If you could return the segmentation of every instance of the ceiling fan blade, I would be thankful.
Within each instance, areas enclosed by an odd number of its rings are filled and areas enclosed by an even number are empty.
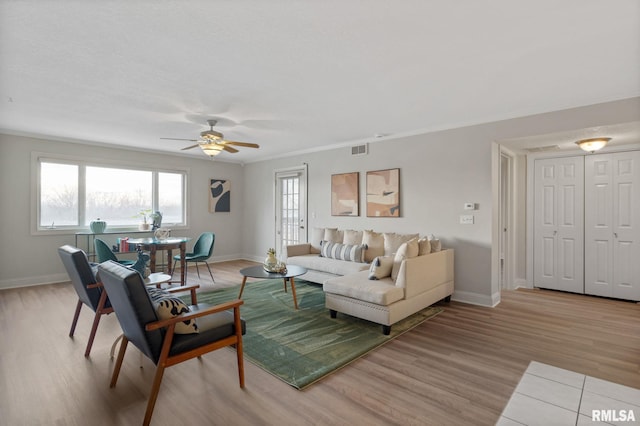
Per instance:
[[[181,149],[182,150],[187,150],[200,146],[200,144],[194,144],[196,145],[192,145]]]
[[[162,140],[169,140],[184,141],[188,141],[195,142],[199,140],[194,139],[187,139],[169,138],[159,138]]]
[[[224,140],[220,143],[227,145],[232,145],[245,147],[254,148],[259,148],[259,145],[254,143],[240,142],[234,141]]]
[[[224,145],[223,146],[223,150],[224,150],[230,153],[235,153],[239,152],[238,150],[230,146]]]

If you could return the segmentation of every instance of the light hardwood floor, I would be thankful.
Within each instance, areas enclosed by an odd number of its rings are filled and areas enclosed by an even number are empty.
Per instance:
[[[166,370],[153,417],[152,425],[334,425],[387,425],[460,424],[490,425],[496,422],[529,362],[533,360],[640,389],[640,304],[541,290],[504,291],[501,303],[494,309],[458,303],[442,304],[446,311],[303,391],[296,390],[252,364],[245,361],[246,389],[239,389],[234,351],[225,348]],[[82,311],[74,340],[67,336],[77,298],[69,282],[51,285],[0,291],[0,322],[2,329],[0,344],[0,425],[136,425],[142,421],[155,366],[146,359],[141,363],[136,350],[128,351],[116,388],[107,387],[113,366],[108,351],[121,330],[114,314],[102,318],[90,358],[82,356],[93,317],[88,309]],[[201,283],[203,291],[240,284],[239,268],[254,264],[245,260],[212,264],[216,283],[212,284],[205,267],[198,281],[194,268],[189,269],[189,278]]]

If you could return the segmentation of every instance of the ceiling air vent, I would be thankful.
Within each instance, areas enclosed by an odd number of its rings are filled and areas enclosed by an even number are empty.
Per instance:
[[[366,144],[361,145],[353,146],[351,149],[351,155],[366,155],[368,152],[368,145]]]
[[[546,146],[539,147],[529,148],[525,150],[531,153],[540,152],[551,151],[559,149],[561,147],[558,145],[550,145]]]

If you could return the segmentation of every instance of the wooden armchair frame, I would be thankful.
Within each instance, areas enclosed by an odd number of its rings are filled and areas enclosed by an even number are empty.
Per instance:
[[[240,307],[244,302],[239,299],[213,306],[205,304],[192,306],[191,311],[168,319],[159,319],[140,276],[136,273],[112,261],[108,261],[100,265],[100,274],[124,333],[110,383],[112,389],[116,385],[127,347],[130,341],[157,365],[148,401],[143,424],[148,426],[152,416],[164,372],[166,368],[226,346],[235,346],[237,354],[239,385],[244,389],[244,373],[242,337],[245,325],[240,315]],[[209,315],[216,315],[211,321],[203,319],[198,335],[186,334],[175,335],[175,328],[177,323],[204,317]]]
[[[169,367],[190,359],[194,358],[223,347],[236,345],[239,381],[240,388],[245,388],[242,337],[242,330],[239,307],[245,302],[239,299],[231,301],[187,314],[180,315],[169,319],[153,322],[146,325],[145,330],[150,331],[166,327],[166,334],[164,339],[160,358],[157,364],[153,382],[144,418],[143,425],[149,425],[152,416],[165,368]],[[224,311],[233,309],[234,316],[235,334],[225,338],[174,356],[168,356],[173,341],[175,325],[180,322]],[[110,384],[111,388],[115,387],[124,358],[128,342],[127,337],[123,337]]]
[[[113,312],[113,307],[105,307],[107,299],[106,291],[102,291],[95,313],[89,337],[85,351],[84,356],[89,357],[100,320],[102,315],[107,315]],[[71,328],[69,333],[69,337],[73,337],[83,303],[82,300],[78,299],[74,316],[72,322]],[[102,283],[98,282],[98,283],[86,285],[88,289],[97,288],[103,288]]]

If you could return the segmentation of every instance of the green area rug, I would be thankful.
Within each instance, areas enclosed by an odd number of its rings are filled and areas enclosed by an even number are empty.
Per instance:
[[[322,286],[302,280],[295,281],[299,311],[294,309],[291,289],[285,294],[282,279],[246,283],[243,295],[244,303],[241,307],[241,316],[246,321],[247,329],[243,342],[245,358],[294,387],[302,389],[379,346],[389,341],[441,312],[441,308],[435,307],[427,308],[393,325],[389,336],[382,335],[382,326],[340,313],[333,320],[325,306],[325,299]],[[198,302],[216,304],[237,298],[240,287],[234,287],[217,291],[198,294]],[[183,297],[186,302],[190,302],[190,297]]]

